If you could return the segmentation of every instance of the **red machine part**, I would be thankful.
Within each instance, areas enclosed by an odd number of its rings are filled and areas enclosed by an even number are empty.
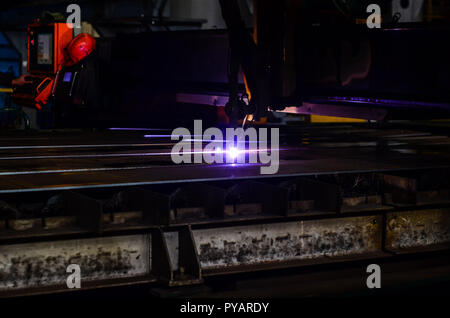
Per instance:
[[[64,66],[70,66],[78,63],[85,58],[95,49],[96,45],[96,41],[93,37],[85,33],[80,34],[71,41],[66,48],[66,51],[68,58],[64,63]]]
[[[52,92],[53,82],[54,84],[54,78],[48,77],[47,77],[37,86],[36,91],[36,95],[35,100],[36,104],[35,105],[38,110],[41,110],[43,105],[47,104]]]

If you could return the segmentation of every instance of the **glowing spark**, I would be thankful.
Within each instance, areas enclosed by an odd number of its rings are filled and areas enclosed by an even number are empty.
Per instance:
[[[229,149],[228,152],[230,156],[232,159],[236,159],[237,158],[239,154],[239,150],[237,148],[233,147]]]

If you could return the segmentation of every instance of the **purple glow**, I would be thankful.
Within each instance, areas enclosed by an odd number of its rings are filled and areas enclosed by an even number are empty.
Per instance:
[[[204,151],[206,150],[198,151],[173,152],[175,153],[172,154],[180,154],[178,155],[185,154],[191,155],[200,154],[226,154],[230,156],[231,158],[235,159],[240,154],[244,153],[246,154],[264,152],[277,151],[284,150],[282,149],[266,149],[244,150],[240,150],[234,147],[229,150],[224,150],[220,148],[217,148],[213,151]],[[160,153],[157,155],[164,155],[164,153]],[[166,153],[169,155],[172,153]]]
[[[170,138],[173,136],[171,135],[144,135],[144,138]],[[177,137],[187,138],[194,137],[203,137],[201,136],[193,135],[195,136],[189,135],[174,135]],[[195,141],[197,140],[190,139],[186,141]],[[198,141],[200,141],[199,139]]]
[[[185,139],[185,141],[194,142],[198,142],[209,143],[213,142],[218,143],[222,143],[224,144],[230,142],[227,140],[218,140],[220,139],[215,140],[197,139]],[[257,144],[260,142],[258,141],[250,141],[246,140],[245,143],[248,144],[253,143]]]
[[[147,128],[109,128],[109,130],[114,131],[169,131],[169,129],[165,129]]]
[[[231,147],[227,152],[227,153],[230,157],[230,158],[234,160],[238,157],[241,152],[236,148],[235,147]]]
[[[171,138],[171,135],[144,135],[144,138]],[[180,136],[183,137],[190,137],[188,136]]]
[[[125,157],[166,156],[171,156],[172,152],[156,152],[152,153],[148,152],[144,152],[142,153],[126,153],[104,154],[97,154],[75,155],[53,155],[31,156],[20,156],[4,157],[0,157],[0,161],[9,160],[24,160],[47,159],[58,159],[81,158],[92,158],[115,157]],[[176,152],[172,153],[175,154],[181,155],[186,154],[190,155],[201,154],[222,154],[229,155],[231,151],[233,157],[235,154],[246,153],[244,154],[264,152],[270,151],[268,149],[248,150],[237,150],[239,149],[231,150],[224,150],[220,148],[217,148],[213,151],[198,151]],[[287,149],[271,149],[271,151],[282,151]],[[247,165],[251,163],[245,163],[240,165]]]

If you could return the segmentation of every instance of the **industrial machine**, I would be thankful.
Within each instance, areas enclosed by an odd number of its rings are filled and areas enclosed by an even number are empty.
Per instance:
[[[88,34],[80,34],[74,38],[72,26],[64,22],[54,22],[50,23],[37,21],[27,27],[27,67],[32,83],[19,87],[15,87],[12,96],[13,101],[22,106],[34,107],[41,111],[51,100],[54,115],[53,119],[54,125],[64,125],[63,121],[68,113],[78,113],[82,111],[78,106],[84,103],[95,94],[95,74],[90,71],[95,68],[92,56],[88,61],[88,57],[95,49],[95,39]]]
[[[31,77],[33,83],[22,87],[16,87],[12,97],[18,104],[26,106],[35,107],[40,110],[48,101],[55,88],[55,79],[66,58],[65,49],[69,43],[73,38],[73,28],[70,28],[67,23],[40,23],[38,19],[27,27],[27,71],[34,77]]]

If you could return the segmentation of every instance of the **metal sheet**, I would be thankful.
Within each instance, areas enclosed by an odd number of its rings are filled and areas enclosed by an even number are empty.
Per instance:
[[[367,217],[356,217],[336,219],[314,220],[294,222],[213,229],[194,230],[193,234],[202,268],[206,269],[229,266],[247,265],[270,262],[278,262],[316,258],[324,256],[330,257],[351,255],[379,251],[381,247],[381,216],[369,216]]]
[[[174,165],[170,158],[171,143],[166,132],[154,143],[149,143],[142,133],[112,132],[86,135],[73,133],[56,136],[44,134],[23,140],[20,136],[0,140],[0,175],[0,194],[40,191],[111,187],[138,186],[167,183],[193,182],[266,178],[271,177],[290,177],[340,173],[384,172],[417,169],[450,167],[448,148],[442,145],[431,152],[415,152],[419,145],[416,140],[410,145],[408,140],[402,140],[402,148],[412,152],[402,153],[385,151],[380,153],[375,141],[385,140],[389,148],[396,149],[390,142],[388,133],[395,136],[400,132],[390,130],[362,129],[346,126],[336,128],[324,127],[281,131],[282,135],[298,136],[299,140],[288,140],[280,153],[280,168],[278,174],[271,176],[261,176],[259,165],[246,164],[240,165]],[[304,144],[300,143],[300,136],[307,136],[308,142]],[[423,141],[420,147],[428,146],[429,141]]]
[[[438,209],[434,210],[412,211],[387,213],[386,247],[392,250],[398,250],[419,247],[424,247],[437,244],[441,244],[450,242],[450,209]]]
[[[35,243],[31,243],[0,246],[0,290],[4,290],[21,288],[40,287],[65,284],[70,273],[66,273],[67,265],[76,264],[81,267],[81,282],[108,279],[136,277],[149,274],[151,266],[150,259],[150,235],[135,235],[133,236],[124,236]]]

